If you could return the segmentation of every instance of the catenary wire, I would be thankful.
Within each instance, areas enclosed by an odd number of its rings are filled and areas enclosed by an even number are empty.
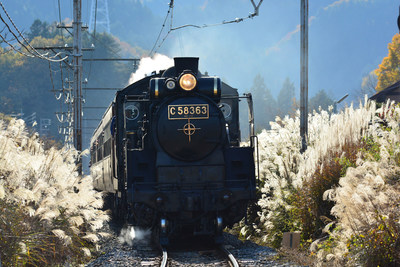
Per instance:
[[[254,12],[247,16],[248,17],[236,18],[232,20],[226,21],[225,20],[220,23],[212,24],[197,25],[193,24],[188,24],[180,26],[174,28],[172,27],[173,23],[173,0],[171,0],[170,6],[158,37],[156,42],[153,47],[149,55],[150,56],[154,55],[161,47],[171,32],[177,30],[189,27],[200,28],[198,29],[202,28],[213,27],[228,24],[241,22],[259,15],[259,8],[264,0],[260,0],[258,4],[255,3],[254,0],[250,0],[254,8]],[[169,30],[162,40],[160,44],[157,46],[158,41],[161,34],[165,26],[165,23],[171,12],[170,30],[169,28]],[[156,49],[154,48],[157,47]]]
[[[60,0],[58,0],[58,10],[59,22],[60,26],[62,25],[62,21],[61,17],[62,19],[61,12],[61,5]],[[61,26],[60,28],[60,33],[63,43],[65,43],[64,36],[62,30]]]
[[[0,5],[4,12],[7,17],[19,35],[24,41],[31,49],[35,54],[34,54],[28,49],[26,45],[21,42],[16,34],[11,30],[9,26],[1,16],[0,14],[0,17],[2,21],[6,26],[9,31],[24,48],[31,54],[36,57],[50,61],[55,62],[57,62],[65,60],[67,57],[64,58],[59,60],[54,60],[53,58],[59,55],[57,54],[54,56],[50,57],[46,57],[46,56],[41,54],[34,48],[33,48],[20,31],[15,24],[12,19],[9,15],[2,2],[0,0]]]
[[[155,43],[154,43],[153,47],[150,52],[149,55],[150,56],[151,56],[159,40],[166,23],[167,20],[171,11],[173,8],[173,0],[171,0],[170,5],[169,3],[169,8],[167,12],[167,15],[166,15],[160,31],[157,38]],[[172,19],[171,21],[171,27],[172,25]]]

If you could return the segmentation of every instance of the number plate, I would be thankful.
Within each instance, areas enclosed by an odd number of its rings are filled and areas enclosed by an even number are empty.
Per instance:
[[[207,104],[186,104],[182,105],[169,105],[168,108],[168,119],[170,120],[191,119],[208,119],[209,117],[209,105]]]

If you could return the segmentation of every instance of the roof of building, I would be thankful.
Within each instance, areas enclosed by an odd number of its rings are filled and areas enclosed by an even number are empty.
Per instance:
[[[370,97],[371,100],[375,100],[377,102],[385,102],[389,99],[394,101],[396,102],[400,102],[400,81],[397,82],[389,86],[383,90],[377,93]]]

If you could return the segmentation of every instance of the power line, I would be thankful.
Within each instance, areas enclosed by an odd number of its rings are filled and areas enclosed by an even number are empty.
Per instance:
[[[254,12],[247,16],[248,17],[236,18],[232,20],[225,21],[225,20],[220,23],[199,25],[191,24],[182,25],[174,28],[172,25],[173,25],[173,16],[174,0],[171,0],[169,6],[166,17],[165,18],[159,34],[155,43],[153,47],[148,56],[150,57],[151,56],[157,52],[161,47],[171,32],[177,30],[189,27],[200,28],[198,29],[202,28],[213,27],[228,24],[241,22],[259,15],[259,9],[263,1],[264,0],[260,0],[258,4],[255,3],[254,0],[250,0],[254,8]],[[170,25],[169,29],[167,33],[158,46],[157,45],[161,35],[162,31],[164,30],[165,24],[170,14],[171,14]],[[156,49],[154,48],[157,47]]]
[[[94,23],[94,27],[93,40],[94,38],[93,46],[96,47],[96,38],[95,40],[96,32],[97,15],[97,4],[98,4],[97,0],[96,0],[95,5],[95,14]],[[87,74],[87,79],[89,79],[91,75],[92,66],[92,62],[90,62],[89,67],[88,76]],[[91,58],[93,58],[93,56],[94,52],[91,53]],[[93,0],[92,1],[92,7],[93,5]],[[88,32],[90,33],[90,29]],[[92,17],[92,14],[91,15]]]
[[[4,36],[0,34],[0,38],[13,50],[21,54],[21,55],[25,55],[24,56],[33,58],[34,57],[33,55],[29,55],[21,51],[15,47],[9,42],[8,42]],[[0,17],[1,19],[1,15]]]
[[[153,47],[150,52],[149,55],[150,57],[153,52],[158,42],[162,32],[165,26],[165,24],[173,7],[173,1],[175,0],[171,0],[171,2],[170,2],[168,11],[163,23],[160,31],[157,38],[155,43],[154,43]],[[171,22],[172,24],[172,19]]]
[[[26,44],[26,45],[22,42],[20,41],[18,36],[14,33],[1,15],[0,16],[1,21],[4,23],[8,30],[15,38],[18,43],[27,50],[27,52],[31,54],[31,56],[25,53],[21,52],[20,53],[26,56],[31,57],[36,57],[50,61],[55,62],[57,62],[65,60],[66,58],[58,60],[56,60],[52,59],[59,55],[58,54],[54,55],[56,56],[48,57],[45,55],[40,54],[36,49],[32,47],[15,24],[11,17],[9,15],[2,2],[0,0],[0,5],[8,19],[17,32],[18,34],[23,40]],[[1,34],[1,39],[7,43],[13,50],[17,51],[19,49],[17,49],[7,41],[5,39]],[[31,52],[33,51],[34,53]]]
[[[61,7],[60,0],[58,0],[58,8],[59,22],[60,26],[62,24],[61,15]],[[62,38],[63,43],[65,43],[64,36],[62,30],[62,28],[58,28],[60,29],[60,34]]]

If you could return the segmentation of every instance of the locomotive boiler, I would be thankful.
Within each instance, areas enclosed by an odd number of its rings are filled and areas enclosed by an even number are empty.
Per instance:
[[[115,98],[106,111],[91,140],[91,172],[96,189],[106,192],[110,203],[113,216],[141,228],[151,228],[158,233],[161,244],[168,244],[170,238],[180,234],[213,236],[217,242],[222,242],[222,230],[227,226],[231,226],[246,216],[247,205],[256,198],[256,189],[254,155],[255,139],[251,95],[239,96],[237,90],[222,82],[219,78],[201,74],[198,70],[198,58],[174,58],[174,66],[168,69],[144,78],[117,92]],[[250,139],[245,145],[241,144],[241,137],[239,123],[239,98],[247,99],[249,106]]]

